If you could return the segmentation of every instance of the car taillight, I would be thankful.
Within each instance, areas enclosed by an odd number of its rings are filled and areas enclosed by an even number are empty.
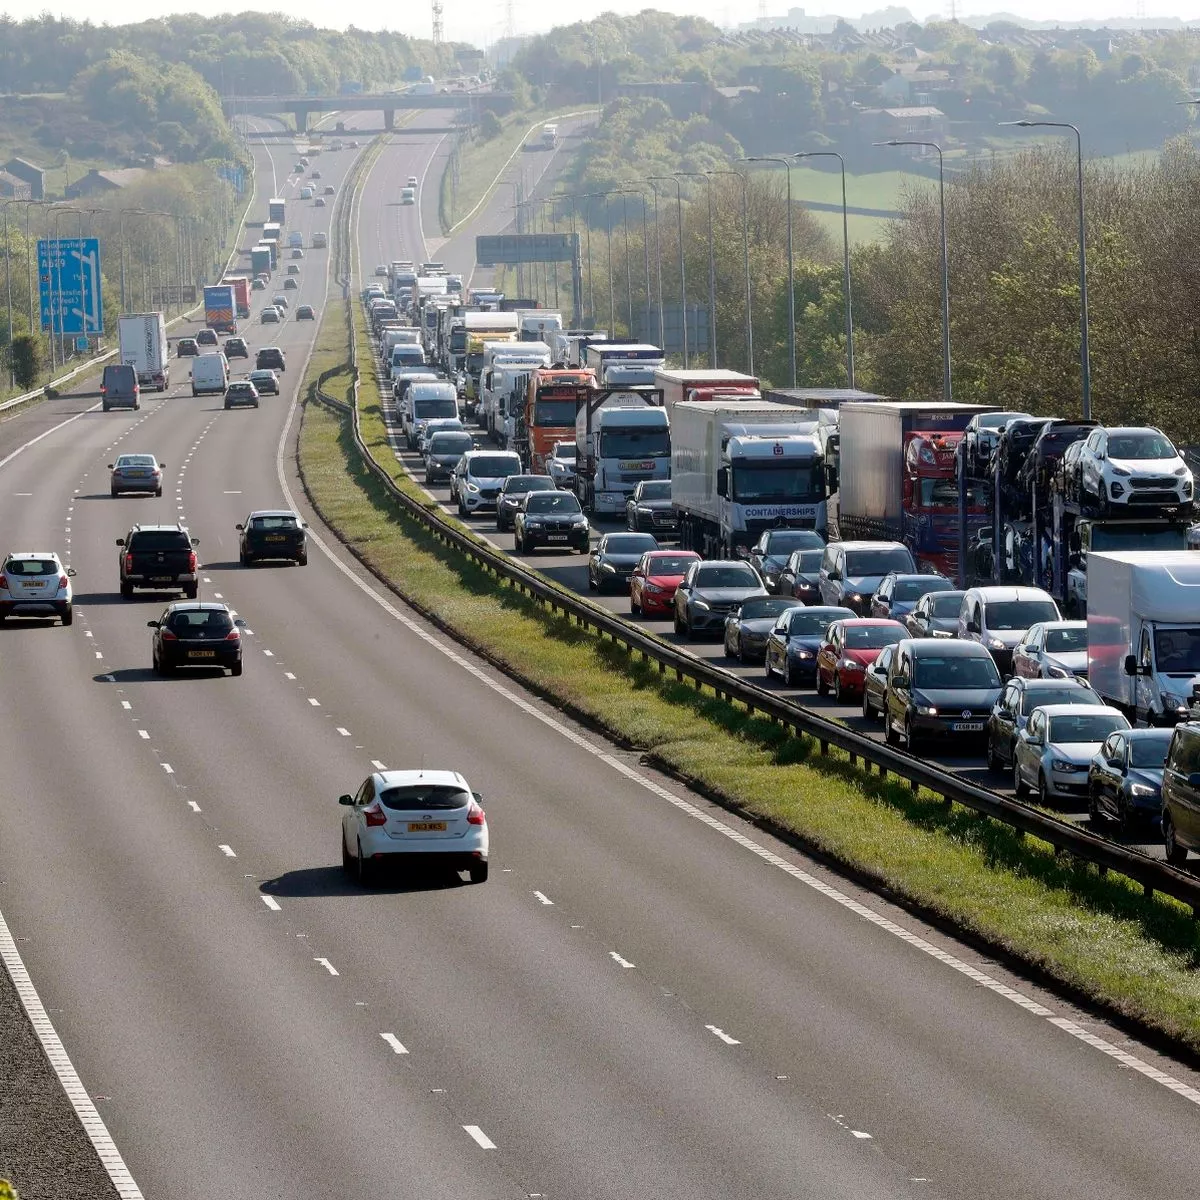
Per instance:
[[[478,804],[472,803],[468,811],[467,820],[468,824],[483,826],[486,822],[486,818],[484,810]]]
[[[188,572],[195,572],[197,565],[197,557],[194,550],[189,552],[188,565]]]
[[[178,640],[176,635],[168,629],[162,628],[160,631],[161,639],[164,641],[171,641]]]
[[[368,827],[385,825],[387,821],[387,815],[381,809],[374,806],[370,806],[363,810],[366,823]]]
[[[240,633],[238,629],[234,627],[227,635],[225,640],[230,641],[240,641]]]
[[[61,574],[58,581],[58,587],[61,589],[68,587],[68,576],[65,574]],[[0,586],[4,586],[1,583]]]
[[[125,556],[125,568],[126,572],[132,572],[134,560],[132,553],[127,553]]]
[[[9,585],[6,576],[0,573],[0,589],[8,590]]]

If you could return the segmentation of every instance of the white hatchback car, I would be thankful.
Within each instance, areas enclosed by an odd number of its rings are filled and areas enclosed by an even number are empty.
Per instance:
[[[73,622],[73,589],[70,581],[76,571],[63,565],[57,554],[50,552],[18,552],[9,554],[0,568],[0,625],[10,616],[43,617],[58,616],[65,627]]]
[[[442,866],[454,871],[468,870],[471,883],[483,883],[488,879],[489,833],[481,798],[458,772],[424,769],[381,771],[368,776],[355,796],[343,795],[338,800],[343,808],[341,842],[343,870],[365,885],[370,883],[380,867],[405,861],[412,866]]]

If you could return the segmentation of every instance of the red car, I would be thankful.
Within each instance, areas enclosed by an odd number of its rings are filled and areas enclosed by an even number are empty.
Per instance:
[[[832,689],[838,701],[861,695],[867,670],[885,646],[895,643],[909,636],[905,626],[899,621],[875,618],[856,618],[837,621],[831,624],[817,655],[816,666],[818,695],[825,695]]]
[[[701,556],[693,551],[656,550],[645,552],[630,577],[630,613],[672,615],[675,592],[692,563],[700,560]]]

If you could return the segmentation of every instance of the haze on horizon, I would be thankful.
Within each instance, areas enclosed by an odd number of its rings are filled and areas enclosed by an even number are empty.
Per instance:
[[[349,23],[362,30],[391,30],[424,39],[430,37],[430,5],[427,0],[410,7],[408,19],[398,19],[395,8],[375,0],[359,5],[342,6],[338,13],[345,19],[331,20],[327,6],[318,0],[291,0],[286,4],[241,5],[218,1],[205,12],[279,11],[321,27],[345,28]],[[0,11],[19,21],[48,11],[57,16],[110,24],[134,23],[170,13],[200,12],[200,5],[186,0],[122,0],[99,12],[90,0],[0,0]],[[1027,20],[1102,23],[1107,20],[1135,17],[1135,0],[1059,0],[1050,10],[1033,0],[999,0],[994,4],[972,0],[958,3],[959,15],[1008,13]],[[657,4],[636,0],[579,0],[565,8],[557,8],[557,25],[590,19],[607,10],[629,15],[647,8],[702,16],[722,26],[750,19],[750,5],[722,0],[661,0]],[[446,38],[486,46],[504,35],[503,7],[494,0],[443,0]],[[820,0],[816,3],[793,0],[768,0],[767,13],[778,16],[796,6],[811,16],[838,15],[853,18],[885,8],[888,4],[849,0]],[[545,9],[527,0],[513,0],[513,28],[518,35],[545,32],[540,22]],[[1154,27],[1156,17],[1172,17],[1200,22],[1200,7],[1148,1],[1145,26]],[[950,0],[940,4],[917,0],[904,6],[919,19],[949,16]]]

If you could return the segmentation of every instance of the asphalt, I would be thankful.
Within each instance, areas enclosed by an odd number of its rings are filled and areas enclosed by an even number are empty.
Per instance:
[[[57,546],[78,571],[75,626],[12,622],[0,632],[6,687],[0,746],[9,786],[0,813],[0,908],[85,1085],[146,1197],[240,1200],[302,1196],[701,1198],[1180,1198],[1191,1195],[1200,1078],[656,776],[467,656],[368,580],[304,506],[291,455],[297,424],[292,402],[311,328],[289,323],[268,335],[289,353],[286,395],[256,411],[222,412],[216,400],[175,391],[135,413],[88,414],[11,460],[0,472],[0,543]],[[484,796],[494,847],[488,884],[402,876],[364,893],[341,876],[337,800],[375,767],[426,764],[458,768]],[[154,677],[146,622],[166,598],[118,596],[115,538],[134,521],[178,517],[200,538],[203,595],[228,601],[247,622],[245,675]],[[361,258],[373,267],[417,244],[394,197],[407,174],[424,175],[437,134],[386,150],[363,189]],[[294,502],[315,526],[308,567],[238,568],[234,525],[250,508]],[[109,452],[146,446],[169,466],[162,499],[108,498]],[[55,1194],[55,1168],[42,1163],[16,1182],[27,1194]],[[325,286],[310,252],[298,301],[319,303]],[[322,155],[323,182],[339,183],[352,155]],[[297,205],[288,219],[309,232],[330,213]],[[284,161],[295,151],[259,142],[254,153]]]

